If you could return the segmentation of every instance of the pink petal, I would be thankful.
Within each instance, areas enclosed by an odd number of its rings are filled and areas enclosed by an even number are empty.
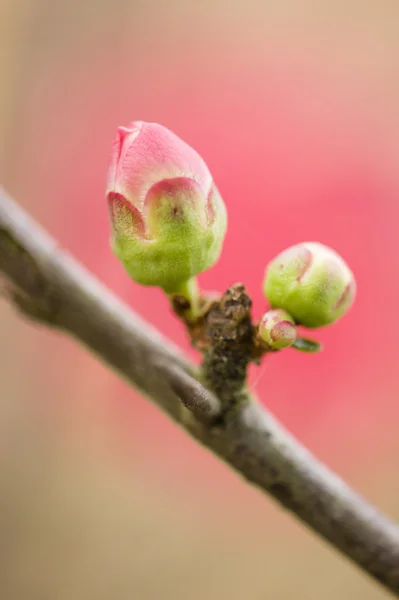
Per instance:
[[[123,195],[141,211],[148,191],[154,184],[160,181],[177,177],[186,177],[194,179],[200,186],[206,197],[212,185],[212,177],[205,163],[195,150],[166,128],[155,123],[134,122],[126,128],[119,128],[112,154],[108,181],[110,189]]]

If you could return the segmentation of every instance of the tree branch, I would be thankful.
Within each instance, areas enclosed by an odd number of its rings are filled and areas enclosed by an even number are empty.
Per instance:
[[[199,441],[232,466],[244,477],[266,492],[397,596],[399,596],[399,527],[377,511],[316,459],[255,401],[244,404],[225,419],[219,419],[222,403],[196,380],[196,369],[185,361],[178,349],[151,326],[138,317],[60,247],[46,232],[0,189],[0,271],[5,275],[8,295],[24,314],[35,320],[62,330],[75,337],[160,407]]]

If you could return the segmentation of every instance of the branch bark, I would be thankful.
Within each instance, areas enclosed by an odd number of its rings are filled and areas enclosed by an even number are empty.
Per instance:
[[[272,497],[399,598],[399,527],[378,511],[315,458],[264,409],[255,400],[240,407],[225,419],[218,418],[227,399],[217,397],[198,382],[196,368],[187,362],[177,348],[152,327],[136,315],[66,252],[0,188],[0,270],[5,277],[7,294],[25,315],[48,326],[60,329],[73,336],[156,404],[200,442],[233,467],[245,478]]]

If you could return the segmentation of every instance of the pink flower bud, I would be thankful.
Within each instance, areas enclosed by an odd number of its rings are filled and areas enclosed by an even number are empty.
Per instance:
[[[142,284],[159,286],[168,291],[174,291],[183,282],[211,266],[219,257],[227,225],[227,217],[225,207],[206,165],[197,152],[165,127],[154,123],[134,122],[128,127],[119,127],[113,145],[107,180],[107,193],[112,229],[112,247],[133,279]]]
[[[265,313],[259,323],[258,330],[259,337],[268,348],[276,350],[280,350],[293,345],[297,337],[297,330],[293,319],[289,313],[282,309],[271,309]]]

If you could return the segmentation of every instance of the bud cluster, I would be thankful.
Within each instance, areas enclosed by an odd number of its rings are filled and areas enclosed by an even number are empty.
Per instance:
[[[206,164],[196,151],[166,128],[154,123],[134,122],[127,127],[119,127],[113,145],[107,179],[107,196],[112,231],[111,240],[112,249],[134,281],[145,285],[158,286],[174,297],[182,295],[190,308],[190,318],[195,318],[200,304],[195,276],[213,265],[220,256],[227,227],[227,214],[225,206]],[[260,346],[268,350],[279,350],[291,346],[313,352],[319,347],[316,342],[297,337],[297,325],[314,329],[334,323],[348,311],[355,298],[356,286],[353,274],[344,260],[332,249],[318,242],[303,242],[284,250],[268,264],[262,290],[271,307],[259,322],[257,333]]]

